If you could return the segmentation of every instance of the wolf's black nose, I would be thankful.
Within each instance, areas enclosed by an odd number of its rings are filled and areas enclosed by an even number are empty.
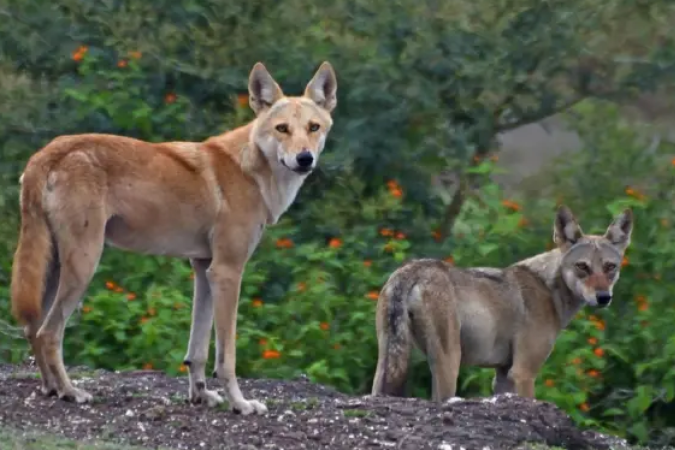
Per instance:
[[[597,291],[596,293],[596,297],[598,304],[602,306],[606,306],[611,302],[612,298],[611,294],[609,292],[605,291]]]
[[[314,158],[310,151],[303,150],[303,151],[299,153],[296,157],[296,160],[299,166],[299,167],[306,168],[312,165]]]

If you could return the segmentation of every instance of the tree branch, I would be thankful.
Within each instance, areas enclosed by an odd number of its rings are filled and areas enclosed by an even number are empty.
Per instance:
[[[523,115],[516,121],[499,125],[495,127],[495,133],[499,133],[512,130],[524,125],[537,122],[551,116],[562,112],[572,107],[587,97],[586,95],[577,95],[572,98],[550,110],[544,111],[540,110],[532,113]]]

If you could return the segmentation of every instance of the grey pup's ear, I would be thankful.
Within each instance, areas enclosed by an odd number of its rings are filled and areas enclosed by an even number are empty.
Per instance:
[[[277,101],[283,97],[284,95],[281,89],[262,63],[258,62],[254,66],[249,76],[249,105],[255,113],[257,115],[264,110],[270,107]]]
[[[570,209],[566,206],[563,205],[558,208],[554,222],[553,235],[553,242],[559,247],[563,247],[570,246],[577,242],[583,236],[583,232]]]
[[[631,237],[634,221],[632,210],[627,208],[618,216],[614,219],[607,229],[604,235],[611,243],[623,252],[627,248],[631,241]]]

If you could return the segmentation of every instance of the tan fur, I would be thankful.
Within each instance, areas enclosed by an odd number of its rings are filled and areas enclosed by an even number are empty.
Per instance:
[[[190,399],[214,405],[224,401],[217,393],[206,389],[205,370],[211,330],[215,315],[216,347],[215,375],[224,381],[231,408],[245,414],[266,412],[266,406],[255,400],[246,400],[241,394],[235,374],[235,340],[237,307],[243,270],[267,224],[274,224],[290,205],[318,159],[332,125],[331,112],[336,105],[336,77],[328,62],[320,67],[301,97],[286,97],[262,64],[255,64],[249,78],[250,103],[257,116],[251,123],[201,143],[180,142],[150,143],[121,136],[88,134],[58,137],[31,157],[21,178],[21,205],[22,225],[12,273],[12,307],[15,317],[23,323],[41,372],[44,392],[80,402],[91,400],[91,395],[73,386],[64,369],[61,350],[65,324],[82,297],[96,269],[105,243],[133,252],[189,258],[195,272],[192,325],[185,363],[190,367]]]
[[[383,288],[378,301],[376,319],[379,354],[371,395],[403,395],[408,369],[408,360],[413,343],[425,353],[432,375],[432,399],[442,401],[455,396],[458,372],[462,365],[494,368],[496,372],[493,384],[494,393],[513,392],[525,397],[534,397],[534,382],[537,374],[552,350],[557,336],[584,304],[605,307],[611,302],[612,288],[618,280],[624,251],[629,244],[633,223],[632,211],[626,209],[609,227],[603,236],[584,235],[568,207],[561,207],[557,213],[554,228],[554,239],[558,247],[551,251],[523,260],[505,268],[458,268],[444,262],[430,259],[415,260],[403,265],[392,274]]]

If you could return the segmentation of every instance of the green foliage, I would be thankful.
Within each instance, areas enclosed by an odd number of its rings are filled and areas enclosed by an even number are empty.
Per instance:
[[[12,450],[142,450],[145,448],[98,441],[94,443],[85,443],[53,436],[48,434],[27,433],[26,431],[19,431],[0,427],[0,440],[3,444],[3,449]]]
[[[237,369],[239,376],[291,377],[301,373],[349,392],[369,391],[377,355],[374,328],[375,295],[390,274],[407,258],[421,256],[449,259],[460,265],[503,266],[549,247],[553,209],[560,197],[576,211],[586,232],[604,230],[613,214],[626,205],[635,208],[637,226],[613,306],[602,312],[584,310],[561,336],[538,381],[537,396],[565,408],[576,421],[657,445],[672,442],[675,344],[668,327],[674,320],[667,303],[671,295],[673,170],[666,144],[641,138],[649,131],[623,121],[615,108],[599,102],[579,102],[588,97],[617,98],[658,85],[673,69],[672,4],[622,0],[557,2],[535,0],[451,2],[361,0],[320,5],[306,1],[229,3],[213,0],[103,2],[6,0],[2,11],[14,24],[0,28],[0,235],[0,316],[8,318],[9,276],[18,227],[18,177],[29,155],[57,135],[90,131],[122,134],[148,140],[199,140],[251,120],[246,95],[246,75],[255,61],[262,59],[287,93],[299,93],[320,61],[327,58],[336,66],[339,84],[335,126],[320,165],[280,224],[269,228],[245,272],[238,318]],[[64,349],[67,362],[114,369],[153,367],[180,376],[190,325],[191,270],[186,261],[134,255],[109,248],[80,311],[70,321]],[[549,115],[576,104],[569,121],[584,139],[584,151],[567,156],[536,182],[535,196],[509,200],[491,179],[497,168],[488,157],[496,133]],[[465,172],[479,188],[466,194],[448,239],[440,238],[453,193],[428,181],[448,171]],[[27,353],[19,329],[0,321],[0,358],[16,362]],[[492,371],[462,368],[459,395],[488,395]],[[425,361],[416,353],[411,382],[412,393],[428,397],[430,380]]]

